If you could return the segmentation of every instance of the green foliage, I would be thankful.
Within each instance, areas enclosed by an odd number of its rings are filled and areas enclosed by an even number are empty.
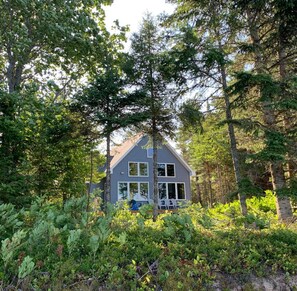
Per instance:
[[[23,224],[21,220],[21,218],[23,211],[17,211],[13,205],[11,204],[0,204],[0,241],[4,240],[6,238],[11,237],[14,232],[20,228]]]
[[[57,1],[49,7],[47,1],[13,1],[8,5],[1,3],[0,8],[3,21],[0,26],[0,54],[2,59],[10,64],[11,72],[5,72],[10,91],[19,90],[20,82],[30,74],[30,82],[33,78],[31,74],[38,79],[38,77],[51,74],[56,78],[55,74],[59,68],[60,72],[68,74],[72,79],[77,78],[82,75],[82,72],[96,64],[96,59],[105,52],[105,41],[108,35],[105,28],[103,17],[102,3],[108,5],[112,1],[91,1],[83,0],[81,1]],[[74,69],[73,64],[76,64],[75,74],[73,74]]]
[[[84,190],[84,179],[87,175],[87,156],[92,146],[92,136],[88,129],[88,124],[82,124],[76,115],[70,113],[67,107],[71,93],[78,88],[81,78],[86,78],[98,64],[107,51],[106,43],[115,49],[121,48],[119,42],[124,39],[125,29],[119,28],[119,35],[111,35],[105,29],[103,5],[111,4],[111,0],[93,1],[56,1],[49,6],[46,1],[13,1],[9,3],[0,3],[0,15],[3,20],[0,26],[0,68],[2,76],[0,82],[0,181],[0,202],[11,203],[20,207],[30,204],[33,195],[59,198],[65,200],[71,196],[80,195]],[[88,135],[88,142],[83,138]]]
[[[32,196],[47,196],[47,198],[66,198],[80,194],[85,190],[85,178],[89,171],[89,152],[92,142],[85,146],[85,137],[80,122],[67,108],[67,102],[54,102],[43,98],[31,87],[21,94],[8,94],[0,91],[1,112],[0,117],[1,146],[0,151],[0,177],[1,181],[0,190],[0,201],[20,206],[24,206],[32,200]]]
[[[177,97],[178,87],[171,76],[175,74],[176,70],[170,70],[171,65],[169,53],[166,49],[166,41],[164,29],[160,29],[159,22],[151,15],[147,13],[142,22],[139,31],[133,34],[131,40],[131,52],[129,58],[133,69],[128,76],[130,80],[130,85],[135,86],[137,92],[141,92],[143,100],[141,104],[146,114],[146,119],[137,127],[152,136],[161,134],[166,135],[171,135],[175,126],[173,122],[174,114],[173,105]]]
[[[81,234],[82,230],[80,229],[76,229],[74,230],[70,230],[70,232],[67,241],[67,245],[69,253],[70,254],[74,253],[72,252],[75,251],[79,243],[79,241]]]
[[[14,233],[11,239],[7,238],[6,239],[2,241],[1,249],[1,253],[2,259],[4,263],[4,267],[6,267],[10,264],[11,264],[16,254],[20,247],[23,242],[24,238],[26,237],[27,233],[25,230],[18,230],[18,231]]]
[[[223,51],[215,47],[209,47],[205,52],[203,58],[203,62],[204,62],[206,67],[210,68],[217,65],[221,66],[226,64],[225,57]]]
[[[26,256],[23,261],[19,267],[18,274],[18,278],[22,279],[31,274],[31,273],[34,269],[35,265],[31,257],[30,256]]]
[[[175,213],[165,213],[160,215],[156,222],[144,213],[132,213],[126,205],[109,210],[107,215],[98,212],[88,213],[89,219],[85,222],[86,199],[70,199],[66,207],[46,204],[40,205],[37,210],[35,205],[27,215],[21,230],[16,231],[11,237],[2,241],[0,265],[0,273],[3,287],[11,283],[13,277],[17,276],[20,280],[25,279],[28,286],[41,289],[48,288],[56,289],[62,281],[64,288],[76,283],[83,287],[87,281],[94,286],[110,289],[120,288],[124,290],[131,289],[150,290],[156,287],[193,290],[210,290],[218,271],[243,280],[251,275],[264,276],[268,272],[285,272],[289,275],[295,273],[297,268],[296,251],[297,234],[295,225],[287,226],[278,223],[274,204],[275,196],[268,191],[265,196],[246,200],[250,214],[246,217],[240,217],[240,207],[238,201],[228,204],[219,204],[214,208],[206,209],[196,204],[191,204]],[[244,228],[244,224],[249,228]]]
[[[1,132],[0,140],[1,144],[0,149],[0,178],[1,182],[0,187],[0,202],[7,203],[11,203],[22,206],[31,201],[29,192],[30,188],[30,175],[26,172],[28,164],[26,158],[25,151],[27,147],[26,124],[19,113],[23,110],[28,110],[32,100],[23,100],[21,94],[9,94],[0,89],[0,134]]]
[[[183,130],[196,133],[202,133],[203,131],[203,124],[202,126],[203,115],[201,111],[201,106],[197,100],[187,100],[189,101],[183,103],[180,109],[180,113],[178,115],[182,123]]]

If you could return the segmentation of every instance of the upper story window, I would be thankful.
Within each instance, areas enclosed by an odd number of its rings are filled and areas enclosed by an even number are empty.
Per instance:
[[[153,158],[153,148],[147,148],[147,158]]]
[[[175,175],[175,166],[174,164],[158,163],[158,176],[161,177],[174,177]]]
[[[129,176],[138,176],[142,177],[144,176],[148,176],[148,163],[142,162],[129,162]]]

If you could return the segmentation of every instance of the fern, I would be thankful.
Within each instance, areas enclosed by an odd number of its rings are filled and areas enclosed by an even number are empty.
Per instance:
[[[23,210],[17,212],[15,208],[12,204],[4,204],[0,205],[0,241],[11,236],[13,233],[23,225],[23,222],[19,220],[20,214],[22,214]]]
[[[81,229],[76,229],[78,230],[70,230],[70,233],[67,240],[67,245],[70,255],[75,250],[78,244],[79,239],[81,235],[82,231]]]
[[[23,261],[19,267],[18,272],[18,278],[21,279],[25,278],[27,276],[32,273],[33,269],[34,271],[35,264],[30,256],[26,256]]]
[[[19,248],[20,247],[23,240],[26,236],[27,232],[23,230],[20,230],[13,234],[12,239],[10,239],[8,238],[3,241],[2,240],[1,252],[1,256],[5,267],[11,262],[12,262],[14,256],[16,252]]]

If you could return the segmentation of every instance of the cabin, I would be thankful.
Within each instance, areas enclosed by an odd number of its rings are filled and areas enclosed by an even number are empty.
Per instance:
[[[111,153],[112,158],[111,163],[111,202],[115,203],[122,200],[135,200],[139,206],[153,202],[153,149],[149,145],[149,138],[145,135],[137,135],[129,139],[119,146],[112,148]],[[190,178],[192,171],[189,166],[169,143],[164,142],[158,148],[158,180],[159,202],[159,208],[175,208],[179,205],[191,199]]]

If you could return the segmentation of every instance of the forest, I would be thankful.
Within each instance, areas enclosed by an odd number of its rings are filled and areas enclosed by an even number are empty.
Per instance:
[[[276,288],[297,288],[297,236],[296,217],[297,195],[297,33],[297,2],[293,0],[212,0],[167,0],[176,7],[171,15],[145,15],[137,32],[132,33],[129,50],[124,49],[129,28],[116,22],[111,30],[106,28],[104,7],[112,4],[113,0],[58,0],[51,2],[44,0],[5,0],[0,3],[0,156],[0,290],[228,290],[236,287],[242,290],[264,290],[271,283]],[[141,131],[151,137],[154,162],[156,166],[160,136],[172,139],[196,174],[192,180],[192,201],[177,211],[159,214],[157,207],[158,194],[157,175],[154,175],[154,203],[143,207],[136,213],[131,213],[127,204],[110,205],[110,151],[118,136],[128,137]],[[85,183],[97,183],[106,176],[106,191],[92,193]],[[277,274],[281,279],[277,287],[269,279]],[[106,164],[106,173],[98,171]],[[265,285],[259,278],[267,278]]]

